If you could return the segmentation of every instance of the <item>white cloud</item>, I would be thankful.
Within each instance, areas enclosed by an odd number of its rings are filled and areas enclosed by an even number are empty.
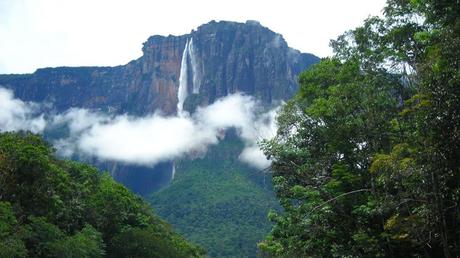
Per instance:
[[[261,170],[267,168],[271,165],[271,161],[267,159],[263,152],[260,149],[257,145],[250,145],[244,148],[244,149],[240,155],[240,160],[248,164],[253,167]]]
[[[54,126],[63,125],[67,125],[70,131],[71,136],[72,135],[78,134],[86,130],[97,124],[110,121],[111,118],[109,116],[95,112],[92,112],[86,109],[76,108],[71,108],[64,113],[56,115],[52,119],[52,125]]]
[[[276,116],[280,108],[280,105],[266,113],[264,113],[254,118],[250,124],[249,123],[250,127],[243,131],[242,137],[245,141],[246,145],[243,151],[239,156],[240,160],[256,168],[260,169],[264,169],[271,165],[271,161],[267,159],[263,152],[260,148],[259,144],[262,140],[269,139],[273,138],[276,134],[277,129],[276,120]]]
[[[48,128],[52,131],[58,128],[67,127],[69,131],[69,135],[65,138],[53,139],[53,144],[57,150],[58,154],[65,157],[70,157],[78,150],[77,143],[84,132],[90,129],[95,125],[110,121],[112,119],[109,116],[85,109],[77,108],[72,108],[61,114],[57,114],[51,118],[48,124]]]
[[[218,100],[209,106],[198,108],[196,114],[166,117],[159,114],[155,114],[145,117],[133,117],[125,115],[110,117],[95,113],[82,109],[73,109],[55,118],[53,124],[57,125],[64,123],[68,124],[70,135],[67,139],[61,139],[55,142],[56,147],[62,155],[70,155],[76,153],[81,153],[97,157],[102,159],[113,160],[145,165],[153,165],[158,162],[183,157],[190,153],[204,153],[210,144],[217,144],[222,131],[231,128],[236,128],[246,145],[247,150],[244,150],[240,158],[243,161],[257,168],[264,168],[270,164],[263,154],[258,148],[257,143],[261,139],[273,136],[275,131],[273,127],[274,110],[264,114],[257,115],[260,109],[255,100],[251,97],[238,94],[234,94]]]
[[[73,108],[63,113],[52,116],[46,121],[43,114],[39,115],[39,105],[32,103],[24,102],[15,98],[10,90],[0,88],[0,131],[28,130],[38,133],[43,132],[46,126],[48,131],[68,129],[68,134],[62,138],[54,139],[53,143],[59,154],[67,157],[74,154],[92,156],[103,159],[150,166],[159,162],[183,157],[192,153],[196,157],[198,153],[204,153],[209,145],[218,143],[222,136],[222,132],[230,128],[236,128],[239,136],[245,143],[245,148],[240,156],[240,160],[258,169],[266,168],[270,163],[259,149],[258,142],[274,136],[276,132],[275,117],[277,109],[265,112],[253,97],[235,94],[219,99],[209,106],[199,107],[193,115],[186,114],[166,117],[159,114],[154,114],[144,117],[134,117],[126,115],[112,116],[80,108]]]
[[[247,126],[253,118],[256,105],[255,100],[251,97],[238,94],[234,94],[223,98],[219,99],[212,104],[203,108],[199,108],[194,116],[200,123],[214,129],[223,129],[231,127],[242,128]]]
[[[0,131],[8,131],[27,130],[31,131],[35,133],[39,133],[43,131],[46,125],[46,122],[43,115],[38,115],[39,105],[34,103],[28,102],[24,102],[18,99],[15,99],[12,91],[0,87]]]
[[[112,159],[127,162],[144,164],[148,165],[159,161],[166,160],[182,155],[198,143],[205,142],[202,135],[194,135],[197,131],[196,127],[191,120],[178,117],[163,117],[155,115],[150,117],[140,118],[131,118],[127,116],[118,117],[106,124],[97,124],[81,137],[78,143],[80,149],[84,152],[89,153],[104,159]]]

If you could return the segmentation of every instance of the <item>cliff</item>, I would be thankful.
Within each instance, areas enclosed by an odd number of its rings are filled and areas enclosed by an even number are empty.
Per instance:
[[[298,89],[297,75],[319,60],[316,56],[300,52],[289,47],[281,35],[273,32],[254,21],[243,23],[212,21],[185,35],[179,36],[152,36],[143,45],[143,56],[124,65],[113,67],[66,67],[38,69],[35,73],[22,75],[0,75],[0,85],[12,89],[16,97],[28,101],[51,104],[49,112],[61,113],[72,107],[94,109],[104,113],[142,116],[159,111],[168,115],[176,114],[182,110],[192,111],[198,106],[205,106],[228,94],[240,92],[253,96],[263,104],[269,106],[292,97]],[[114,178],[135,192],[148,198],[161,215],[172,223],[179,232],[208,249],[212,257],[256,257],[256,243],[266,235],[271,227],[266,215],[270,209],[277,209],[277,203],[269,183],[270,177],[240,162],[239,156],[245,144],[234,133],[227,133],[226,139],[211,147],[203,157],[193,160],[186,159],[162,162],[153,167],[125,164],[115,161],[102,161],[92,156],[89,161],[103,170],[109,171]],[[44,135],[53,140],[53,134],[65,134],[65,132],[52,132],[48,135]],[[177,169],[177,177],[172,181],[172,172]]]
[[[166,114],[174,114],[177,110],[177,97],[181,65],[185,59],[188,88],[188,98],[184,104],[186,109],[192,109],[198,105],[206,105],[218,98],[236,92],[242,92],[255,96],[264,103],[269,104],[277,100],[287,99],[293,95],[297,89],[296,77],[300,72],[319,60],[315,55],[301,53],[289,47],[280,34],[275,33],[252,20],[245,23],[213,21],[199,27],[189,34],[180,36],[152,36],[144,44],[142,57],[125,65],[113,67],[66,67],[38,69],[35,73],[23,75],[0,75],[0,85],[13,89],[16,96],[23,100],[52,103],[56,111],[63,111],[71,107],[82,107],[120,114],[125,113],[136,115],[143,115],[161,110]]]
[[[113,114],[126,114],[141,116],[159,111],[166,115],[176,114],[178,106],[178,92],[181,81],[187,85],[183,93],[186,97],[181,105],[186,110],[193,111],[198,105],[206,105],[221,97],[237,92],[253,95],[265,105],[269,105],[280,100],[287,100],[298,90],[297,75],[320,59],[311,54],[302,53],[289,47],[283,37],[254,21],[240,23],[223,21],[219,22],[211,21],[188,34],[180,36],[152,36],[143,45],[143,56],[126,64],[113,67],[64,67],[39,69],[32,74],[16,75],[0,75],[0,86],[12,89],[16,97],[25,101],[52,104],[50,112],[63,112],[72,107],[85,108]],[[109,171],[116,180],[123,183],[135,192],[146,195],[166,184],[170,180],[171,164],[167,162],[155,168],[128,165],[117,162],[92,160],[100,168]]]

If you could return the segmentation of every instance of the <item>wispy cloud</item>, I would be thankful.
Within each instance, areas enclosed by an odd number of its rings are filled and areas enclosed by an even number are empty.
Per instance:
[[[205,152],[209,145],[218,143],[222,131],[231,128],[236,128],[240,137],[245,141],[246,148],[240,156],[241,160],[257,168],[264,168],[270,164],[258,147],[257,142],[262,139],[272,137],[276,130],[274,126],[274,112],[267,114],[257,114],[262,110],[252,97],[235,94],[218,100],[209,106],[200,108],[193,115],[186,115],[165,117],[158,114],[142,117],[133,117],[125,115],[110,117],[94,114],[86,110],[78,109],[73,109],[57,120],[68,121],[71,133],[71,137],[66,140],[60,140],[61,153],[71,153],[78,152],[109,160],[114,160],[137,164],[152,165],[162,161],[183,157],[190,153]]]
[[[257,116],[251,121],[250,126],[245,134],[242,135],[246,145],[239,157],[241,161],[242,161],[256,168],[261,169],[266,168],[271,165],[271,161],[266,158],[266,157],[260,148],[259,144],[262,140],[269,139],[275,136],[277,130],[276,119],[276,115],[280,108],[280,105],[266,113],[262,113],[261,115]]]
[[[256,168],[262,169],[271,164],[259,149],[258,142],[263,139],[273,137],[276,131],[275,121],[276,109],[266,112],[253,97],[238,94],[230,95],[220,99],[208,106],[198,108],[196,112],[190,115],[186,113],[179,116],[164,116],[160,114],[154,114],[143,117],[135,117],[127,115],[112,116],[85,109],[73,108],[63,113],[49,117],[45,122],[43,115],[37,116],[36,104],[23,102],[14,98],[12,92],[0,88],[0,130],[30,130],[36,132],[42,132],[45,127],[50,131],[65,128],[68,133],[64,136],[54,139],[54,145],[61,155],[70,156],[74,154],[92,156],[105,160],[113,160],[128,163],[152,166],[159,162],[184,157],[191,153],[204,153],[208,146],[219,142],[222,132],[230,128],[236,128],[239,136],[245,143],[245,147],[240,156],[240,160]]]
[[[46,125],[46,122],[44,118],[43,114],[39,114],[39,105],[35,103],[29,102],[24,102],[20,100],[14,98],[12,91],[0,87],[0,131],[10,131],[27,130],[31,131],[35,133],[39,133],[43,131]]]

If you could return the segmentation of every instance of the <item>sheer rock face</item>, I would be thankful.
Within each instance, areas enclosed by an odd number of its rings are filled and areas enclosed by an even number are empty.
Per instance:
[[[241,92],[253,96],[267,106],[280,100],[285,100],[294,95],[298,88],[297,79],[298,74],[320,60],[315,55],[302,53],[289,47],[281,35],[273,32],[254,21],[243,23],[213,21],[199,27],[189,34],[180,36],[152,36],[143,44],[143,56],[124,65],[113,67],[63,67],[38,69],[34,74],[14,75],[0,75],[0,85],[12,89],[17,97],[23,100],[49,104],[53,112],[63,112],[72,107],[85,108],[113,114],[126,114],[141,116],[159,111],[167,116],[177,113],[178,92],[181,67],[184,52],[187,54],[186,61],[187,85],[188,93],[183,108],[192,112],[197,106],[210,104],[217,99],[232,93]],[[109,170],[114,177],[136,192],[147,195],[149,186],[154,191],[160,187],[154,186],[154,181],[161,177],[161,181],[168,181],[170,168],[164,171],[163,167],[171,167],[168,163],[157,167],[153,177],[150,169],[110,162],[93,162],[101,168]],[[187,45],[188,51],[183,51]]]
[[[223,22],[212,22],[201,26],[190,35],[194,40],[199,69],[198,74],[202,73],[200,95],[205,103],[211,102],[217,98],[240,91],[253,96],[267,104],[277,100],[284,100],[292,96],[297,91],[297,75],[311,64],[319,60],[315,56],[308,54],[303,54],[289,47],[281,35],[275,33],[253,21],[249,21],[244,24]]]
[[[242,23],[213,21],[186,35],[178,36],[152,36],[143,45],[143,56],[125,65],[113,67],[63,67],[38,69],[34,74],[20,75],[0,75],[0,85],[13,89],[16,96],[24,100],[51,103],[60,112],[72,107],[81,107],[116,113],[127,113],[135,115],[143,115],[160,110],[166,114],[172,114],[176,112],[178,90],[182,56],[187,41],[194,40],[187,60],[188,85],[189,97],[185,104],[185,109],[192,109],[198,105],[206,105],[223,96],[237,92],[242,92],[254,96],[266,104],[291,97],[297,89],[297,75],[313,63],[317,62],[318,58],[310,54],[303,54],[296,50],[289,48],[281,35],[275,33],[253,21]],[[193,87],[200,89],[194,94]]]

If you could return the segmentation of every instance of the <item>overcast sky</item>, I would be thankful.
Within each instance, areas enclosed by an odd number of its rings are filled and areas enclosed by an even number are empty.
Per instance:
[[[323,57],[332,54],[328,44],[330,39],[334,38],[346,30],[354,28],[370,15],[379,15],[386,0],[225,0],[195,0],[191,1],[165,0],[160,1],[146,0],[0,0],[0,73],[30,73],[41,67],[107,65],[112,66],[126,63],[141,56],[142,43],[151,35],[179,35],[188,33],[193,29],[212,20],[228,20],[235,21],[258,20],[263,25],[278,33],[282,34],[291,47]]]

